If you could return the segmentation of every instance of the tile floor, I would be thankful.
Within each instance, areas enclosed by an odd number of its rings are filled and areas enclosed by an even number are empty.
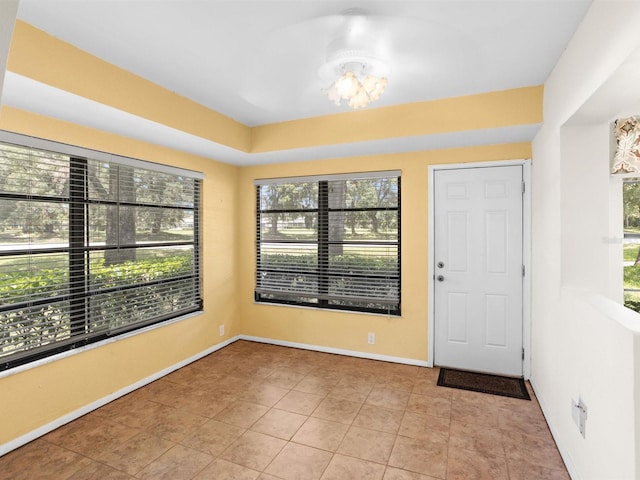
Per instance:
[[[332,480],[535,479],[570,479],[536,402],[499,397],[436,386],[438,370],[320,353],[243,341],[239,341],[107,405],[0,458],[0,479],[117,480],[133,479],[302,480],[313,479]]]

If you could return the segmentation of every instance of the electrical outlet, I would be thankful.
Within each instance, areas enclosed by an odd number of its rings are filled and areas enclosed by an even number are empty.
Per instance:
[[[581,398],[578,398],[578,400],[572,399],[572,417],[574,422],[578,428],[583,438],[586,438],[586,428],[587,410],[587,406]]]
[[[368,344],[372,345],[375,344],[375,333],[371,332],[369,332],[368,335]]]
[[[219,328],[219,334],[220,336],[224,336],[225,330],[225,329],[224,325],[220,325]]]

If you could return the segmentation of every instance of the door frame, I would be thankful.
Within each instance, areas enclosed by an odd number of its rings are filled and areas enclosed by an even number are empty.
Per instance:
[[[507,166],[522,166],[525,189],[522,205],[523,210],[522,214],[523,234],[522,259],[525,270],[525,274],[523,278],[523,338],[524,357],[523,362],[523,375],[525,380],[530,379],[531,369],[530,347],[531,337],[531,223],[531,159],[516,159],[512,160],[434,165],[428,166],[428,276],[427,280],[428,286],[428,365],[434,367],[435,327],[435,296],[434,233],[435,221],[434,175],[437,170],[444,170]]]

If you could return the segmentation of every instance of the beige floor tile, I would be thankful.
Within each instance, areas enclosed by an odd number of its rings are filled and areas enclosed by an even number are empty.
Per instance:
[[[234,375],[238,375],[246,378],[262,380],[272,374],[274,369],[270,367],[263,367],[258,363],[252,362],[248,362],[245,364],[240,363],[233,371]]]
[[[144,401],[140,402],[131,402],[131,404],[119,409],[120,413],[113,418],[113,420],[133,428],[146,429],[157,423],[158,419],[162,418],[167,410],[171,408],[159,403],[150,401]]]
[[[290,440],[291,438],[308,418],[307,416],[273,408],[269,411],[252,426],[251,430],[286,440]]]
[[[405,411],[398,434],[404,436],[419,439],[429,436],[435,432],[445,437],[449,437],[450,423],[449,418],[430,415],[409,411]]]
[[[447,467],[447,457],[448,443],[446,438],[436,433],[434,433],[428,437],[420,439],[398,436],[390,457],[388,464],[390,466],[444,479]]]
[[[240,393],[246,390],[249,386],[255,382],[255,380],[250,378],[233,375],[226,375],[219,380],[216,386],[217,391],[235,397]]]
[[[485,480],[509,480],[509,478],[505,456],[461,450],[462,449],[451,449],[448,456],[447,475],[447,480],[468,480],[472,479]]]
[[[338,384],[333,388],[329,391],[328,396],[332,398],[348,400],[349,401],[359,403],[363,403],[367,397],[371,388],[372,387],[368,387],[363,389],[353,385],[342,385]]]
[[[428,368],[430,367],[420,367],[416,377],[417,381],[422,379],[426,379],[430,381],[435,385],[439,377],[440,371],[439,367]]]
[[[246,431],[244,428],[214,420],[210,420],[195,431],[181,442],[185,446],[201,452],[216,456],[220,455],[225,449]]]
[[[158,437],[164,438],[173,442],[180,442],[208,421],[207,417],[197,415],[171,407],[167,407],[152,426],[146,429],[146,431]]]
[[[114,468],[104,464],[96,462],[92,462],[91,464],[69,477],[68,480],[133,480],[134,477]],[[0,474],[0,478],[2,478],[2,474]]]
[[[373,387],[365,402],[367,404],[390,409],[400,410],[404,411],[411,395],[408,391],[394,390],[382,387]]]
[[[327,397],[321,402],[312,415],[314,417],[337,422],[347,424],[351,424],[355,418],[361,407],[361,404],[346,400]]]
[[[354,426],[395,434],[398,432],[403,418],[403,411],[398,410],[394,410],[373,405],[365,404],[361,408],[353,423]]]
[[[434,477],[428,476],[405,470],[398,469],[393,467],[387,467],[384,475],[383,480],[438,480]]]
[[[324,396],[295,390],[291,390],[275,405],[276,408],[287,411],[304,415],[311,415],[312,413],[324,398]]]
[[[531,435],[549,435],[549,430],[547,424],[541,412],[536,409],[524,409],[512,407],[510,408],[498,408],[498,425],[501,430],[509,430]]]
[[[304,374],[289,370],[285,369],[276,369],[263,380],[272,385],[286,389],[290,390],[298,384],[305,376]]]
[[[96,460],[100,460],[128,440],[138,434],[140,430],[117,423],[101,419],[97,417],[85,416],[43,437],[47,440],[58,445]]]
[[[288,443],[267,468],[264,472],[286,480],[315,480],[320,478],[332,458],[332,454],[326,451],[306,446],[293,443]]]
[[[386,464],[395,442],[396,436],[392,434],[352,426],[347,433],[337,451],[337,453],[379,463]]]
[[[413,375],[408,376],[402,375],[391,374],[387,375],[379,376],[373,388],[377,387],[408,392],[412,392],[417,378]]]
[[[538,436],[527,435],[512,431],[505,431],[503,434],[503,445],[508,460],[510,464],[525,464],[560,470],[564,468],[564,464],[556,447],[550,435]]]
[[[88,416],[95,416],[130,426],[136,428],[144,428],[149,426],[155,421],[154,410],[164,408],[161,404],[137,397],[133,392],[113,401],[91,412]]]
[[[153,397],[147,399],[172,407],[177,408],[180,406],[180,402],[186,397],[193,395],[198,390],[190,385],[177,384],[166,381],[163,378],[164,387],[157,392]]]
[[[270,409],[264,406],[246,402],[239,401],[230,405],[218,414],[215,418],[217,420],[244,428],[248,428],[252,425]]]
[[[375,362],[382,366],[383,376],[387,376],[391,375],[398,376],[414,378],[419,378],[420,375],[424,374],[423,372],[427,371],[432,369],[410,365],[396,363],[384,362]]]
[[[383,465],[359,459],[336,454],[331,461],[329,465],[321,478],[323,480],[344,480],[348,479],[369,480],[382,480],[385,469]]]
[[[277,403],[289,392],[289,389],[267,383],[260,383],[251,386],[238,394],[237,398],[242,401],[261,405],[269,407],[273,407]]]
[[[357,390],[368,394],[374,386],[377,380],[377,378],[368,367],[362,369],[353,373],[346,373],[342,376],[336,386],[345,387],[351,387]],[[351,359],[355,361],[359,359]]]
[[[221,459],[217,459],[208,466],[197,475],[193,480],[256,480],[260,474],[260,472]]]
[[[181,410],[192,414],[209,418],[213,418],[232,403],[236,401],[236,396],[221,394],[215,388],[210,391],[206,390],[197,390],[190,395],[182,398],[179,402],[176,402],[175,407]]]
[[[204,363],[199,362],[195,362],[171,373],[163,378],[163,380],[173,383],[184,385],[197,389],[208,389],[217,384],[220,379],[224,377],[224,373],[214,373],[208,368],[206,368]]]
[[[322,357],[315,357],[318,359],[314,361],[316,367],[306,376],[320,378],[333,382],[333,385],[337,384],[345,374],[339,367],[336,368],[332,359],[327,361],[323,364]],[[338,356],[327,354],[332,358]],[[328,357],[324,357],[325,359]]]
[[[164,392],[172,387],[173,383],[172,382],[168,382],[162,378],[161,378],[127,395],[140,400],[156,401],[156,403],[162,403],[157,399],[164,395]]]
[[[53,444],[43,439],[38,439],[0,458],[0,478],[15,480],[49,479],[52,472],[56,472],[61,478],[65,478],[87,467],[93,463],[90,459],[62,447]]]
[[[340,378],[332,373],[323,372],[325,376],[321,376],[323,373],[316,370],[314,373],[306,376],[293,387],[293,390],[308,393],[319,395],[324,397],[328,394],[330,390],[334,388]]]
[[[507,461],[510,480],[570,480],[568,472],[564,469],[547,468],[528,464],[523,464],[520,462],[513,462]]]
[[[499,425],[499,412],[497,406],[492,403],[476,403],[468,401],[460,401],[452,400],[451,407],[451,419],[462,423],[484,425],[497,428]]]
[[[51,472],[56,472],[55,478],[78,480],[124,480],[134,478],[220,480],[361,479],[408,480],[503,479],[508,472],[509,480],[570,480],[534,395],[528,401],[436,386],[439,368],[425,368],[243,341],[236,342],[50,433],[24,447],[0,458],[0,478],[14,480],[52,479]]]
[[[495,395],[462,389],[452,389],[452,401],[455,402],[469,403],[490,406],[498,407],[498,398],[505,398]]]
[[[452,395],[453,389],[445,387],[441,387],[436,385],[436,380],[429,378],[419,378],[415,383],[413,388],[412,393],[417,394],[440,397],[450,400],[452,399]]]
[[[452,409],[452,401],[442,397],[416,394],[411,394],[406,408],[408,411],[446,418],[450,418]]]
[[[251,431],[247,431],[225,450],[220,458],[258,471],[263,471],[267,466],[283,448],[286,443],[285,441],[271,436]]]
[[[212,456],[188,448],[180,445],[176,445],[140,472],[137,477],[142,479],[157,480],[188,480],[193,478],[213,460]]]
[[[502,443],[502,435],[499,429],[487,426],[461,423],[454,420],[451,422],[450,431],[450,448],[477,452],[481,454],[500,456],[505,455]]]
[[[142,432],[128,440],[114,450],[101,456],[100,460],[108,465],[131,475],[136,474],[175,445],[173,442],[153,435],[147,432]]]
[[[292,439],[293,442],[333,452],[338,448],[348,429],[348,425],[330,421],[315,418],[311,417],[301,427]]]

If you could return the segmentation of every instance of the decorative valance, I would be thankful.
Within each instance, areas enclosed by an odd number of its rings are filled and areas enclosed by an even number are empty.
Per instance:
[[[616,149],[612,164],[611,173],[616,174],[635,173],[640,172],[640,117],[636,117],[638,116],[615,120],[614,129],[616,143]]]

